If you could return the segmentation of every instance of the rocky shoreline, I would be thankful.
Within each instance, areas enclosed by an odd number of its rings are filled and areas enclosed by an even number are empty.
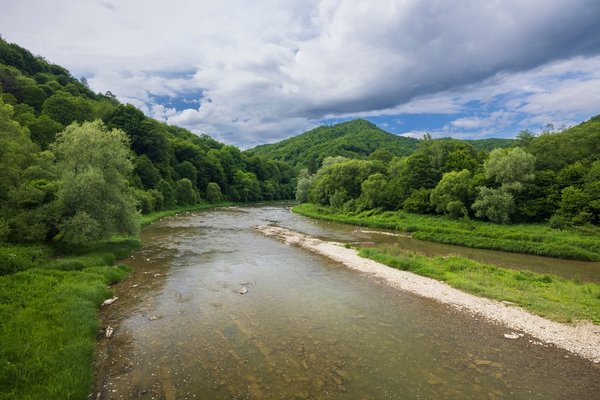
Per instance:
[[[525,333],[545,343],[554,345],[596,363],[600,363],[600,327],[591,323],[581,323],[574,325],[561,324],[530,313],[507,302],[501,302],[474,296],[453,288],[442,282],[408,272],[391,268],[375,261],[358,256],[354,249],[346,248],[340,243],[325,241],[283,228],[265,225],[256,227],[258,231],[265,235],[277,238],[288,244],[298,245],[341,263],[350,268],[384,280],[392,287],[446,304],[506,326],[510,331],[505,334],[506,339],[517,340],[521,337],[520,333]]]

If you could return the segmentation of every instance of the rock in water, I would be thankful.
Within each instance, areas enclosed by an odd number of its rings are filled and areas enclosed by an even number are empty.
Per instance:
[[[247,293],[248,291],[248,290],[244,285],[239,291],[240,295],[241,293],[242,295]]]

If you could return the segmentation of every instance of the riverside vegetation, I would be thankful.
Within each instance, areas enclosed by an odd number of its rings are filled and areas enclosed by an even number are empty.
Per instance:
[[[469,142],[451,139],[433,140],[427,135],[416,146],[416,150],[407,156],[379,148],[360,157],[347,158],[345,154],[331,154],[323,159],[318,170],[307,164],[299,175],[296,197],[302,204],[294,208],[295,212],[310,217],[362,226],[385,228],[408,232],[414,239],[478,248],[588,261],[600,261],[600,153],[600,115],[572,128],[555,130],[549,126],[540,136],[524,130],[507,147],[491,149],[477,148]],[[397,245],[377,246],[361,249],[359,254],[391,266],[444,281],[457,288],[481,296],[510,301],[543,316],[559,321],[589,320],[600,324],[600,287],[596,284],[567,280],[556,276],[501,268],[458,257],[428,257],[408,253]],[[343,123],[345,130],[360,129],[364,122]],[[304,140],[309,142],[314,133],[308,132]],[[262,154],[268,154],[268,147],[260,149]]]
[[[296,208],[308,215],[354,223],[412,231],[415,237],[441,242],[587,260],[599,260],[600,249],[596,238],[600,216],[600,141],[599,116],[568,130],[535,135],[525,130],[514,140],[466,141],[398,138],[360,120],[318,129],[286,142],[276,155],[271,146],[245,151],[149,118],[133,106],[121,104],[112,93],[94,93],[83,79],[75,79],[67,70],[0,38],[0,293],[0,399],[85,399],[91,386],[94,342],[99,329],[96,308],[112,293],[106,286],[128,275],[128,268],[112,264],[140,245],[136,235],[140,225],[173,213],[213,207],[223,204],[291,199],[314,203]],[[390,265],[421,270],[424,264],[441,268],[444,262],[396,254],[396,249],[364,249],[363,254],[373,257],[396,257],[384,260]],[[589,310],[571,311],[576,318],[589,318],[597,322],[597,288],[591,285],[583,288],[562,284],[559,297],[564,298],[570,290],[589,293],[577,301]],[[560,280],[532,275],[495,273],[489,282],[530,281],[551,291]],[[473,268],[447,267],[465,272],[461,279],[466,283]],[[506,296],[526,306],[527,300]],[[438,278],[450,280],[441,269]]]
[[[133,106],[121,104],[110,92],[103,94],[91,92],[84,79],[76,80],[68,71],[0,38],[0,209],[0,399],[82,399],[87,397],[92,386],[92,366],[96,337],[99,331],[96,309],[112,292],[106,286],[128,275],[128,267],[112,265],[140,245],[137,236],[139,226],[166,215],[238,202],[286,199],[292,198],[295,184],[293,170],[285,163],[245,154],[235,147],[222,144],[205,135],[199,137],[184,129],[164,124],[147,117]]]

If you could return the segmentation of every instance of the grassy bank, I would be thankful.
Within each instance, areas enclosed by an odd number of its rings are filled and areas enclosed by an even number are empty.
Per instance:
[[[302,204],[293,208],[294,212],[309,217],[361,226],[383,228],[411,232],[413,237],[417,239],[476,248],[499,250],[559,258],[593,261],[600,261],[600,229],[582,230],[555,230],[543,224],[526,224],[502,225],[479,221],[450,220],[444,217],[412,214],[401,212],[383,212],[372,210],[359,213],[342,213],[330,208],[309,204]]]
[[[492,299],[510,301],[538,315],[560,322],[573,322],[579,320],[590,320],[596,324],[600,324],[600,285],[589,283],[582,283],[551,275],[540,274],[527,271],[518,271],[476,262],[462,257],[429,257],[401,253],[402,249],[392,245],[361,249],[358,254],[395,268],[408,271],[448,283],[451,286],[468,293]]]
[[[0,400],[17,399],[86,399],[93,384],[93,361],[98,325],[97,310],[102,301],[111,296],[113,292],[106,286],[125,277],[129,271],[127,266],[112,267],[117,260],[125,258],[134,250],[141,247],[139,239],[132,237],[115,237],[110,240],[75,246],[62,243],[21,245],[0,244]],[[142,225],[147,225],[159,219],[181,213],[232,205],[234,203],[223,202],[216,204],[207,203],[156,212],[142,216]]]
[[[0,277],[0,399],[86,399],[93,381],[92,367],[98,323],[96,310],[104,299],[110,297],[111,291],[107,285],[125,277],[129,268],[123,267],[92,267],[77,271],[67,271],[32,269]]]
[[[0,327],[0,400],[17,399],[86,399],[93,384],[93,362],[98,324],[97,307],[113,293],[107,286],[125,277],[130,270],[126,266],[112,267],[116,260],[127,257],[132,250],[141,247],[138,238],[115,237],[111,240],[92,243],[82,246],[69,246],[60,243],[50,244],[20,245],[3,244],[0,248]]]

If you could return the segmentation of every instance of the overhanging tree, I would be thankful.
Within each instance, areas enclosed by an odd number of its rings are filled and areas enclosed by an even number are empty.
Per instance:
[[[129,186],[128,179],[133,167],[127,137],[124,132],[118,129],[107,130],[100,120],[81,124],[73,123],[60,133],[52,147],[57,159],[57,168],[60,173],[56,198],[51,208],[55,214],[55,222],[56,238],[72,243],[83,243],[95,240],[108,238],[114,234],[135,234],[138,227],[138,215],[132,190]]]

